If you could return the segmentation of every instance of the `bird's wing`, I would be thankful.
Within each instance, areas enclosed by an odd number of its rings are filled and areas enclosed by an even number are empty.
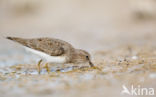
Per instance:
[[[64,42],[60,40],[58,41],[57,39],[47,38],[43,38],[29,39],[18,38],[12,37],[8,37],[6,38],[17,42],[25,46],[39,51],[43,52],[52,56],[59,56],[64,54],[65,53],[64,50],[65,50],[62,45],[65,45],[62,43]]]

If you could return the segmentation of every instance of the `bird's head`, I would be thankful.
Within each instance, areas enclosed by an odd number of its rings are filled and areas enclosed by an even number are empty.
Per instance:
[[[72,61],[73,59],[74,63],[84,63],[88,62],[92,68],[94,66],[92,62],[91,61],[91,57],[89,53],[87,51],[79,49],[76,49],[73,55]]]

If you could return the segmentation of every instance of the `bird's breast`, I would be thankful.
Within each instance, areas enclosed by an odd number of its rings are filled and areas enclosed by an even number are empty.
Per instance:
[[[25,46],[26,51],[28,51],[39,56],[44,59],[48,62],[53,63],[62,63],[62,64],[67,62],[67,57],[65,56],[51,56],[43,52],[33,49],[26,47]]]

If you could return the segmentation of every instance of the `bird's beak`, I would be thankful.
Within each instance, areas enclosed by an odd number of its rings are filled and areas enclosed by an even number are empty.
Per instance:
[[[89,60],[89,65],[92,67],[94,67],[94,64],[90,61]]]

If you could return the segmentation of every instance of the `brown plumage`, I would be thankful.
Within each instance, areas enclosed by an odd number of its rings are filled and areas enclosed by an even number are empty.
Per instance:
[[[28,39],[13,37],[8,37],[6,38],[17,42],[25,46],[33,49],[38,50],[42,52],[46,53],[52,56],[59,56],[65,54],[67,52],[69,51],[67,50],[73,49],[72,45],[71,45],[68,43],[64,41],[58,39],[50,38],[42,38],[32,39]]]

